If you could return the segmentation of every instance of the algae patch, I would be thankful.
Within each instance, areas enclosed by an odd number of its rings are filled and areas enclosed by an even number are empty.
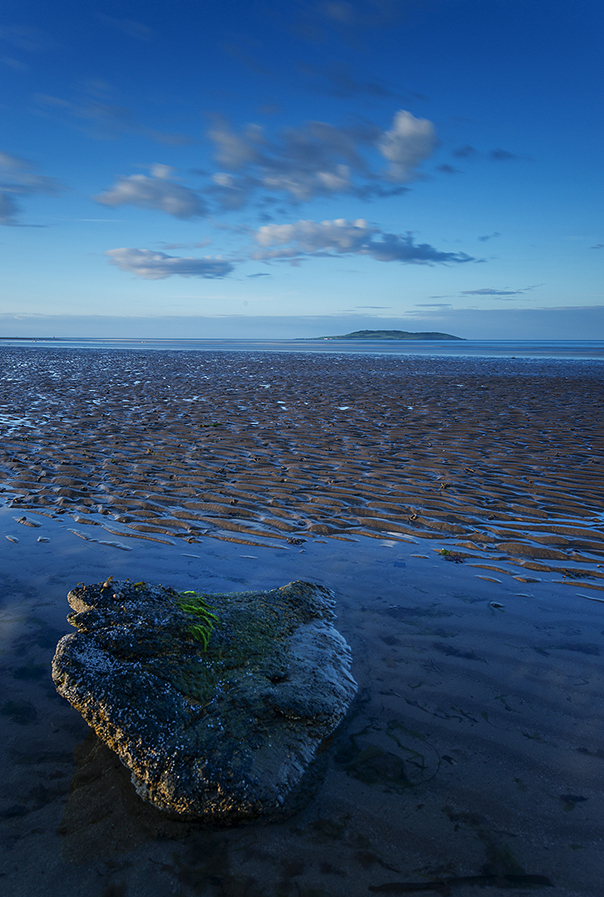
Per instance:
[[[186,613],[193,615],[196,619],[196,623],[191,624],[190,631],[194,639],[202,643],[204,650],[207,649],[210,637],[214,628],[218,622],[218,618],[213,609],[208,603],[203,595],[194,591],[186,591],[179,594],[177,602],[180,609]]]

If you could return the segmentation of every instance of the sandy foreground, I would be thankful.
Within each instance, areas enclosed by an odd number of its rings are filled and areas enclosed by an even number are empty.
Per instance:
[[[0,590],[1,651],[0,748],[4,785],[0,811],[1,887],[6,895],[59,895],[68,890],[107,897],[174,894],[316,897],[380,893],[524,894],[537,889],[581,897],[602,893],[604,806],[603,670],[604,634],[603,369],[601,363],[252,353],[174,353],[10,349],[3,351],[0,387]],[[138,801],[120,764],[91,737],[79,715],[55,694],[48,669],[57,639],[67,630],[65,593],[79,581],[96,582],[110,575],[207,590],[270,588],[298,578],[321,582],[337,591],[339,627],[352,646],[361,696],[330,750],[327,778],[305,811],[283,824],[214,831],[171,822]]]

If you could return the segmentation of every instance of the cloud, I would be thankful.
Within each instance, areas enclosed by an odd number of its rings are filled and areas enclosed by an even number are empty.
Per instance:
[[[0,224],[14,226],[18,224],[17,217],[20,209],[15,196],[29,196],[39,194],[54,195],[64,188],[59,181],[53,178],[37,174],[32,170],[32,166],[27,160],[4,152],[0,152]]]
[[[251,124],[236,132],[224,118],[216,117],[208,135],[216,148],[216,159],[223,170],[215,173],[207,192],[224,207],[231,209],[240,208],[249,202],[254,193],[260,192],[265,202],[274,200],[275,193],[283,195],[291,202],[297,203],[321,196],[348,193],[364,199],[400,194],[405,188],[391,184],[401,184],[414,178],[420,165],[432,152],[436,144],[436,136],[433,124],[425,119],[418,119],[403,109],[395,114],[390,129],[384,130],[365,122],[343,128],[319,121],[309,121],[298,127],[287,128],[274,138],[268,137],[261,125]],[[366,156],[367,152],[375,155],[376,151],[390,163],[386,173],[375,172]]]
[[[452,151],[452,155],[456,158],[468,158],[475,155],[477,152],[475,148],[470,145],[466,144]]]
[[[484,153],[480,152],[470,145],[464,145],[452,151],[453,157],[460,159],[466,158],[467,159],[471,158],[478,159],[482,158],[497,162],[502,162],[519,160],[528,157],[523,157],[501,148],[496,148]]]
[[[461,291],[459,295],[464,296],[472,295],[489,297],[490,296],[495,296],[506,299],[511,299],[517,296],[523,295],[543,285],[544,284],[538,284],[534,285],[530,285],[524,288],[515,290],[486,288],[483,288],[472,290]]]
[[[522,158],[515,154],[503,149],[493,149],[488,154],[489,158],[494,161],[511,161],[516,160]]]
[[[454,174],[461,173],[459,169],[457,169],[452,166],[448,164],[442,164],[437,166],[437,170],[445,174],[450,174],[448,175]]]
[[[340,253],[358,252],[376,230],[370,227],[363,218],[349,223],[344,218],[331,221],[316,222],[311,220],[301,220],[293,224],[265,225],[258,229],[254,238],[263,247],[295,243],[297,252],[312,253],[322,250],[331,250]]]
[[[500,236],[500,232],[493,232],[493,233],[485,235],[479,236],[476,238],[481,242],[485,242],[489,240],[497,237]]]
[[[374,99],[383,99],[391,97],[401,98],[401,94],[392,90],[375,80],[358,80],[351,71],[349,66],[342,63],[332,63],[323,67],[318,67],[303,63],[299,63],[297,67],[302,74],[319,83],[313,83],[312,88],[315,92],[323,93],[340,98],[356,98],[364,96]]]
[[[388,175],[391,180],[398,182],[408,181],[414,176],[416,167],[432,153],[436,146],[436,133],[433,125],[429,120],[416,118],[406,110],[399,110],[394,117],[392,128],[384,133],[377,144],[379,151],[391,163]]]
[[[602,249],[604,248],[604,244],[602,243],[597,244],[593,245],[589,248],[594,249]]]
[[[206,215],[206,206],[197,193],[189,188],[168,179],[171,170],[169,166],[153,165],[151,176],[135,175],[120,178],[112,188],[94,197],[97,202],[110,206],[134,205],[140,208],[161,211],[180,219],[185,219]]]
[[[250,124],[239,134],[235,133],[224,120],[217,120],[209,135],[216,145],[218,162],[232,172],[242,172],[238,177],[225,171],[217,173],[213,178],[215,184],[226,193],[236,191],[238,203],[245,202],[253,189],[261,187],[270,192],[285,193],[295,201],[305,201],[317,196],[351,191],[353,186],[351,178],[352,169],[364,171],[365,165],[355,145],[363,137],[350,129],[338,128],[323,122],[310,121],[300,128],[290,128],[283,132],[280,141],[271,142],[265,137],[262,127]]]
[[[105,252],[112,263],[124,271],[136,274],[142,278],[152,280],[164,279],[177,274],[186,277],[194,276],[213,279],[225,277],[234,270],[234,266],[229,262],[220,258],[207,256],[203,258],[183,257],[174,257],[161,252],[131,248],[118,248]]]
[[[252,258],[259,260],[289,259],[294,264],[306,256],[345,255],[350,254],[367,255],[378,261],[399,261],[409,263],[424,264],[474,261],[464,253],[441,252],[428,244],[415,244],[412,234],[400,235],[385,233],[378,228],[372,227],[363,219],[348,222],[345,218],[318,222],[310,220],[300,220],[294,224],[274,225],[264,225],[255,232],[255,240],[262,248],[254,252]],[[381,239],[375,240],[377,234]]]
[[[445,263],[449,262],[462,263],[476,260],[465,253],[442,252],[427,244],[415,244],[411,233],[404,236],[382,233],[382,241],[369,243],[367,251],[374,259],[381,261],[397,261],[422,264]]]
[[[248,278],[255,278],[267,276],[271,276],[270,274],[266,273],[256,273],[252,274],[246,275]]]

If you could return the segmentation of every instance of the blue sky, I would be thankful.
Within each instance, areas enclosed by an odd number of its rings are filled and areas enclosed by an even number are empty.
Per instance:
[[[0,247],[1,256],[0,335],[226,336],[307,337],[374,327],[444,331],[471,338],[604,338],[602,183],[603,10],[590,0],[325,0],[204,0],[102,2],[6,0],[0,33],[1,103],[4,122],[0,144]]]

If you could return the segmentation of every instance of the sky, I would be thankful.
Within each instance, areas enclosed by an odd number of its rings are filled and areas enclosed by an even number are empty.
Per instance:
[[[602,111],[604,8],[591,0],[247,0],[101,0],[5,0],[0,28],[0,257],[0,336],[311,337],[375,328],[441,331],[472,339],[604,339],[603,117]]]

